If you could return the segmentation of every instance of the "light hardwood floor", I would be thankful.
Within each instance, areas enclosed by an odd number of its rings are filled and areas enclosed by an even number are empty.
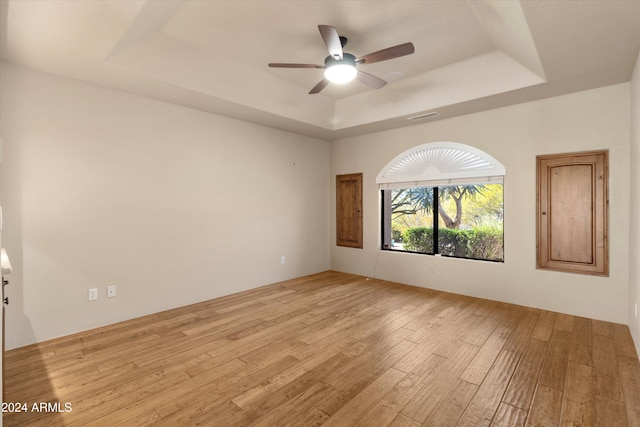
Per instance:
[[[6,402],[28,402],[28,413],[4,413],[4,425],[90,426],[137,425],[190,426],[194,425],[229,426],[470,426],[640,426],[640,366],[627,326],[441,292],[335,272],[327,272],[284,282],[10,351],[6,355]],[[35,412],[31,405],[40,402],[60,402],[61,411],[70,403],[70,412]]]

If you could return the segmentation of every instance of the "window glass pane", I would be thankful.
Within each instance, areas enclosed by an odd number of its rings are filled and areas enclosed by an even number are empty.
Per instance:
[[[438,237],[438,246],[440,255],[447,256],[499,261],[503,261],[503,184],[485,184],[478,185],[444,186],[439,188],[439,211],[440,217]]]
[[[398,250],[425,253],[434,253],[433,236],[433,189],[429,187],[421,187],[417,188],[385,190],[391,192],[391,250]]]
[[[431,254],[438,253],[445,256],[497,261],[503,261],[503,184],[477,184],[473,185],[443,186],[438,187],[438,200],[433,199],[434,191],[433,187],[383,190],[383,249]],[[434,212],[438,212],[437,233],[434,233]],[[435,238],[437,242],[434,247]]]

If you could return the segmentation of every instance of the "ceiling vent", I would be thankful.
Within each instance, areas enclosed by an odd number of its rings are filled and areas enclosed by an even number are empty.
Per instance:
[[[415,121],[422,120],[430,118],[432,118],[440,116],[441,115],[437,112],[433,111],[434,112],[430,112],[414,116],[408,118],[408,120]]]

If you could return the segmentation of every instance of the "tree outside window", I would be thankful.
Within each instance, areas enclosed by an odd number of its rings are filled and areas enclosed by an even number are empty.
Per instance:
[[[494,261],[504,261],[503,226],[503,184],[471,184],[442,186],[387,189],[382,190],[383,225],[383,249],[390,250]]]

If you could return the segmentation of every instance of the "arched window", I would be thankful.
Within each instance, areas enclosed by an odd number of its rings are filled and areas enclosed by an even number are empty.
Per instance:
[[[381,191],[382,211],[382,233],[381,246],[383,250],[388,250],[497,261],[504,261],[503,230],[503,182],[506,171],[503,165],[490,155],[479,149],[463,144],[451,142],[435,142],[417,146],[398,155],[381,170],[376,181]]]

